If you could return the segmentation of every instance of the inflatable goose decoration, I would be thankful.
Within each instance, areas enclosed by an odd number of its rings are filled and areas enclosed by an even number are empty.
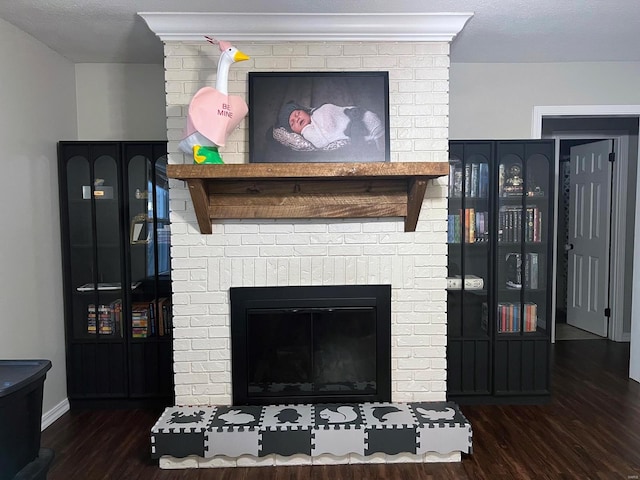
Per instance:
[[[188,111],[185,137],[179,144],[180,151],[193,155],[194,163],[223,163],[217,148],[224,146],[228,135],[237,127],[248,112],[247,104],[240,96],[228,96],[228,75],[230,66],[234,63],[246,60],[250,58],[227,41],[217,41],[209,37],[205,37],[211,44],[218,44],[221,52],[217,70],[216,87],[203,87],[192,97]]]

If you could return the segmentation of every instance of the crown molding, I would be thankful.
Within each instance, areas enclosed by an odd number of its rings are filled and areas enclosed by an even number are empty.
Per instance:
[[[141,12],[137,14],[144,19],[151,30],[163,41],[202,41],[205,34],[229,41],[392,41],[396,42],[409,41],[419,41],[450,42],[462,29],[473,14],[469,13],[315,13],[233,13]]]

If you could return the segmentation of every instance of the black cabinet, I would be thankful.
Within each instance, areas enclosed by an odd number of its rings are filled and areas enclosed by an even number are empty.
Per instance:
[[[549,371],[551,311],[551,288],[553,224],[553,183],[554,142],[545,140],[506,140],[502,141],[450,141],[450,175],[449,184],[447,317],[448,321],[447,364],[448,373],[447,390],[448,397],[461,403],[482,402],[542,402],[550,395]]]
[[[72,404],[91,403],[107,400],[171,403],[173,394],[171,327],[171,296],[166,142],[60,142],[58,146],[66,331],[68,396]]]

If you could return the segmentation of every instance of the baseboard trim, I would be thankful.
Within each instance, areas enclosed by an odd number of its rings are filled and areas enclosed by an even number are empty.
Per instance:
[[[70,410],[70,406],[68,398],[65,399],[48,411],[42,415],[41,427],[41,431],[43,431],[52,424],[65,413]]]

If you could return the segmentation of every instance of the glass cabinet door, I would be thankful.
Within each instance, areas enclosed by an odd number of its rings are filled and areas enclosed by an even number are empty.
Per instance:
[[[134,145],[125,145],[125,157],[128,191],[128,231],[130,258],[131,338],[136,339],[168,335],[170,326],[170,282],[169,278],[170,270],[168,202],[168,180],[166,176],[167,159],[163,149],[155,148],[155,144]]]
[[[448,393],[469,394],[488,393],[491,387],[490,376],[490,299],[488,293],[490,278],[490,199],[489,184],[492,148],[490,142],[467,142],[460,144],[452,142],[450,148],[449,204],[448,215],[448,302]]]
[[[498,335],[513,334],[519,334],[522,330],[521,325],[523,321],[522,315],[523,311],[522,293],[524,277],[523,264],[523,256],[524,242],[528,231],[526,206],[524,202],[525,192],[523,173],[524,166],[522,149],[517,146],[510,151],[505,145],[499,158],[498,171],[498,214],[497,237],[498,241],[497,258],[498,276],[497,290],[496,331]]]
[[[498,170],[498,291],[496,330],[498,334],[547,334],[547,316],[548,304],[546,270],[549,252],[549,228],[551,224],[549,199],[552,158],[544,152],[535,152],[536,145],[516,144],[502,144]]]
[[[72,305],[72,338],[77,339],[110,339],[123,337],[117,312],[121,296],[121,279],[122,269],[119,212],[119,175],[116,151],[108,145],[92,150],[79,148],[75,155],[71,155],[66,162],[67,190],[67,205],[69,221],[69,261],[73,300]]]
[[[128,328],[130,332],[129,361],[129,390],[132,397],[164,396],[170,397],[173,392],[171,332],[172,328],[171,303],[169,209],[166,147],[165,143],[134,143],[123,144],[123,157],[125,165],[125,181],[127,192],[127,219],[129,266],[128,276],[130,285],[128,296]]]
[[[551,254],[551,244],[553,224],[551,203],[553,196],[552,174],[554,143],[547,141],[504,141],[497,144],[498,174],[497,211],[498,215],[496,264],[497,274],[495,318],[494,385],[496,395],[543,395],[549,392],[549,351],[551,304],[549,292],[549,273],[547,267]]]

